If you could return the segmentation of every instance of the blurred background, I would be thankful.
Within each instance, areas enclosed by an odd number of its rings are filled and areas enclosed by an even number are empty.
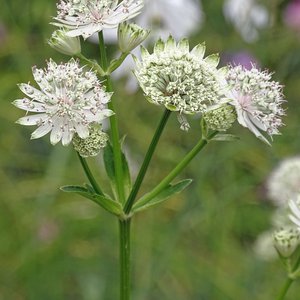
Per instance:
[[[144,13],[135,22],[154,30],[148,46],[158,36],[167,36],[170,32],[178,38],[189,36],[192,46],[206,40],[207,54],[220,52],[223,65],[230,63],[241,63],[249,67],[251,61],[274,72],[274,78],[284,85],[287,113],[281,135],[274,137],[273,147],[266,146],[251,133],[237,124],[231,131],[241,138],[233,143],[211,143],[179,177],[195,179],[188,190],[163,205],[137,215],[133,223],[133,300],[183,300],[275,299],[286,278],[285,272],[278,259],[264,260],[256,251],[257,237],[269,228],[274,205],[267,199],[265,184],[270,172],[282,159],[299,154],[300,146],[299,104],[300,86],[300,1],[209,0],[148,0]],[[1,188],[0,211],[0,300],[100,300],[118,300],[118,225],[115,219],[86,199],[59,192],[59,186],[87,182],[72,147],[50,146],[49,135],[42,139],[30,141],[31,128],[13,123],[24,114],[11,105],[12,101],[23,96],[17,87],[17,83],[33,81],[31,70],[33,64],[44,68],[46,59],[52,58],[57,61],[67,61],[68,57],[55,52],[45,43],[55,28],[48,24],[56,13],[55,0],[1,0],[0,25],[0,152],[0,184]],[[124,67],[115,77],[115,98],[121,134],[126,136],[125,147],[135,175],[162,113],[164,109],[147,103]],[[149,190],[190,150],[199,138],[199,119],[191,119],[191,129],[188,133],[181,131],[174,115],[166,128],[145,181],[142,192]],[[105,190],[108,185],[104,176],[101,157],[89,161]],[[83,49],[86,56],[97,58],[98,52],[97,45],[90,40]],[[300,287],[297,281],[291,288],[286,299],[299,299]],[[107,33],[110,53],[114,53],[114,33]]]

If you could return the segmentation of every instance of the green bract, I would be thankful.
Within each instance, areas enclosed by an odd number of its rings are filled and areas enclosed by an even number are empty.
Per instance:
[[[216,68],[219,62],[219,56],[215,54],[209,56],[204,59],[205,48],[205,44],[198,44],[190,53],[189,48],[189,43],[187,39],[182,39],[177,44],[171,35],[165,43],[161,39],[155,44],[153,54],[150,54],[145,48],[141,47],[142,61],[136,60],[137,67],[135,73],[140,85],[149,101],[158,105],[163,105],[170,110],[188,114],[192,114],[205,111],[212,106],[220,104],[224,92],[222,76],[222,71]]]

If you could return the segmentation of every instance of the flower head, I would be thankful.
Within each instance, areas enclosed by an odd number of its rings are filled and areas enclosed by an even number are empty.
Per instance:
[[[271,81],[271,76],[269,73],[260,71],[253,66],[251,70],[247,70],[241,66],[237,66],[230,69],[227,74],[227,81],[231,91],[229,96],[232,100],[231,103],[236,109],[238,121],[242,126],[246,127],[251,131],[259,138],[268,144],[270,144],[268,140],[262,135],[261,131],[264,131],[271,136],[275,134],[279,134],[278,128],[283,124],[281,118],[284,114],[284,111],[281,105],[284,101],[282,93],[282,86],[278,83],[274,81]]]
[[[273,239],[274,246],[280,255],[287,258],[291,256],[295,251],[298,247],[300,243],[300,232],[298,228],[285,228],[287,229],[282,229],[275,232],[273,236],[274,241]]]
[[[208,128],[213,130],[220,131],[225,131],[229,129],[232,126],[236,119],[236,115],[233,107],[227,104],[222,105],[222,106],[215,109],[209,111],[203,114],[203,117]]]
[[[289,200],[295,197],[300,191],[300,156],[288,158],[283,160],[278,166],[271,174],[268,179],[267,184],[267,189],[270,200],[273,200],[276,205],[280,206],[287,206]]]
[[[90,127],[90,135],[85,139],[80,138],[76,133],[72,141],[74,146],[74,149],[83,157],[92,157],[98,155],[101,149],[105,147],[107,143],[108,139],[108,135],[105,133],[101,131],[101,127],[97,124],[92,124]]]
[[[91,123],[101,123],[102,120],[112,115],[113,111],[106,109],[106,105],[110,100],[111,94],[105,92],[95,73],[91,71],[84,71],[84,68],[79,66],[78,62],[72,59],[68,63],[59,65],[50,59],[45,70],[33,67],[33,75],[35,80],[39,86],[40,90],[28,84],[20,84],[19,88],[27,97],[16,100],[12,103],[17,107],[26,111],[26,116],[19,119],[17,122],[22,125],[37,125],[38,127],[31,135],[32,140],[39,138],[50,132],[50,140],[52,144],[56,144],[61,140],[63,145],[68,145],[76,132],[80,138],[84,139],[89,136],[89,127]],[[38,113],[33,115],[27,115],[28,111]]]
[[[124,22],[119,25],[118,32],[118,36],[119,46],[120,50],[124,53],[128,53],[134,49],[144,41],[148,36],[150,32],[149,30],[146,30],[137,25],[133,23],[128,23]]]
[[[205,44],[198,44],[190,53],[188,40],[184,39],[178,43],[170,36],[166,43],[160,40],[155,44],[153,54],[151,54],[144,48],[142,48],[142,61],[136,60],[137,67],[135,74],[148,100],[152,103],[159,105],[163,105],[170,110],[190,114],[202,112],[206,111],[211,106],[218,104],[223,93],[222,83],[220,78],[221,72],[216,69],[219,61],[218,55],[214,54],[203,59],[205,48]]]
[[[67,33],[65,29],[61,29],[54,31],[51,37],[48,41],[48,44],[54,49],[61,53],[72,56],[81,53],[81,48],[80,41],[79,37],[71,37],[66,34]]]
[[[57,26],[65,27],[69,30],[67,34],[72,37],[77,36],[82,36],[86,39],[96,32],[99,32],[106,28],[116,28],[120,23],[133,18],[140,13],[143,6],[143,0],[124,0],[118,4],[118,0],[61,0],[57,6],[58,10],[58,15],[54,18],[57,22],[52,23]]]

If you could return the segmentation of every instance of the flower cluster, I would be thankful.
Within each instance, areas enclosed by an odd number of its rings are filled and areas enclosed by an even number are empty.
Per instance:
[[[68,35],[72,37],[81,36],[85,39],[96,33],[101,31],[106,28],[116,28],[121,23],[133,18],[139,14],[144,5],[143,0],[124,0],[118,4],[118,0],[61,0],[57,6],[58,14],[54,19],[58,22],[54,22],[53,24],[60,27],[64,27],[68,29]]]
[[[267,132],[271,136],[279,133],[278,128],[283,124],[281,118],[284,114],[284,111],[281,105],[284,101],[282,93],[282,86],[278,83],[271,80],[271,76],[269,73],[260,71],[253,66],[251,70],[248,70],[241,66],[235,66],[237,67],[230,68],[226,76],[226,77],[230,90],[228,94],[228,98],[232,99],[231,103],[236,109],[238,121],[242,126],[246,127],[251,131],[259,138],[268,144],[270,143],[263,135],[261,131]]]
[[[219,103],[224,91],[220,77],[220,71],[216,70],[219,60],[218,55],[211,55],[203,59],[205,51],[205,44],[198,44],[190,53],[188,40],[184,39],[176,43],[172,36],[164,43],[161,39],[155,44],[153,54],[151,54],[144,48],[142,48],[142,61],[135,60],[137,66],[135,73],[140,85],[149,101],[158,105],[163,105],[170,110],[188,114],[204,112],[209,108]]]
[[[76,133],[72,141],[73,143],[74,149],[83,157],[92,157],[98,155],[101,149],[105,147],[107,143],[108,139],[108,135],[105,133],[101,131],[101,127],[96,125],[98,124],[94,124],[90,126],[90,133],[88,137],[84,139],[80,138]]]
[[[76,132],[80,138],[84,139],[89,136],[89,126],[93,123],[100,123],[106,118],[112,115],[112,111],[106,108],[106,104],[110,101],[111,94],[105,92],[95,73],[91,71],[84,71],[84,68],[79,66],[79,63],[72,58],[67,64],[57,64],[51,60],[49,61],[46,69],[33,68],[33,75],[35,80],[39,86],[40,90],[28,84],[19,84],[21,90],[27,97],[13,101],[13,105],[28,112],[33,112],[37,113],[20,118],[17,122],[23,125],[37,125],[38,127],[32,134],[32,139],[40,138],[50,132],[50,140],[52,144],[56,144],[61,140],[63,145],[68,145]]]

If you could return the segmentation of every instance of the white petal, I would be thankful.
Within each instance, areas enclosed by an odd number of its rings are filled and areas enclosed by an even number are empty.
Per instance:
[[[62,130],[63,120],[60,118],[56,118],[58,119],[53,120],[53,125],[54,125],[51,132],[50,137],[50,141],[52,145],[54,145],[58,143],[61,140],[63,131]]]
[[[299,227],[300,227],[300,220],[293,216],[294,215],[289,215],[290,220]]]
[[[39,99],[43,99],[45,96],[42,92],[32,86],[31,85],[22,83],[18,85],[21,91],[26,95],[31,98],[33,98],[37,101],[39,101]]]
[[[290,201],[289,204],[289,206],[293,214],[299,219],[300,219],[300,210],[298,206],[295,202],[296,201]]]
[[[80,138],[85,139],[89,136],[89,130],[87,125],[84,125],[80,123],[75,123],[74,126],[75,124],[75,129],[77,133]]]
[[[29,126],[32,125],[36,125],[40,123],[44,122],[48,119],[48,115],[46,114],[37,114],[35,115],[31,115],[23,117],[19,119],[18,119],[16,123],[23,125]]]
[[[65,146],[69,145],[72,140],[73,136],[74,136],[74,132],[70,130],[69,131],[69,127],[64,127],[64,129],[62,137],[62,142],[63,146]]]
[[[27,99],[29,98],[26,98],[22,99],[18,99],[14,101],[13,102],[14,105],[19,108],[30,112],[45,112],[45,105],[42,103],[37,102],[32,100]]]
[[[36,139],[41,137],[45,135],[51,131],[52,127],[52,125],[48,122],[44,124],[37,128],[31,135],[31,139]]]

